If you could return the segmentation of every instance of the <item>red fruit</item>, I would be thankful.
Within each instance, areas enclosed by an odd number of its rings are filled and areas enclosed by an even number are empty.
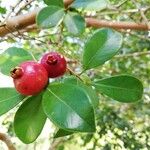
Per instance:
[[[41,64],[44,66],[48,73],[48,76],[51,78],[53,78],[61,76],[66,72],[66,61],[64,57],[58,53],[56,52],[49,52],[51,53],[46,53],[41,59]]]
[[[20,64],[19,67],[16,67],[10,72],[13,79],[16,90],[20,93],[24,95],[34,95],[42,91],[43,89],[47,84],[48,80],[48,76],[47,72],[44,67],[40,64],[36,62],[32,61],[28,61]]]

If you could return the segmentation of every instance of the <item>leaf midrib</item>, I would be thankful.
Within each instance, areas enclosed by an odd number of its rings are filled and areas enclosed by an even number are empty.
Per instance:
[[[2,102],[8,101],[10,99],[14,100],[12,99],[16,97],[20,95],[18,94],[14,96],[3,100],[1,102],[0,100],[0,104]]]
[[[140,92],[140,90],[131,89],[123,88],[114,86],[110,85],[112,86],[103,84],[99,83],[101,84],[94,83],[94,85],[100,86],[103,87],[107,87],[117,89],[123,90],[132,91]]]
[[[74,16],[72,16],[68,14],[69,16],[70,22],[73,27],[71,27],[75,29],[75,33],[78,33],[78,29],[76,23],[73,19]]]
[[[102,49],[103,49],[106,43],[107,37],[106,38],[105,42],[100,46],[102,47],[99,47],[96,51],[95,55],[92,56],[88,63],[85,67],[86,70],[88,68],[90,64],[97,55],[97,54],[101,48]],[[108,35],[108,31],[107,29],[107,33]]]
[[[47,20],[49,20],[49,18],[52,18],[54,15],[58,14],[58,13],[63,12],[63,8],[57,9],[57,11],[55,11],[55,13],[51,13],[52,14],[47,16],[47,17],[45,17],[44,21],[42,22],[42,24],[45,24],[45,22],[47,22]],[[63,15],[62,15],[62,18],[63,18]],[[59,7],[58,7],[59,8]],[[61,20],[61,19],[60,20]]]
[[[48,88],[49,93],[50,92],[59,100],[65,105],[71,109],[71,110],[77,114],[78,114],[79,117],[83,120],[85,121],[83,122],[86,122],[91,128],[91,124],[90,124],[79,115],[76,111],[74,111],[72,107],[71,107],[66,103],[64,102],[66,101],[64,101],[59,97],[51,90]]]

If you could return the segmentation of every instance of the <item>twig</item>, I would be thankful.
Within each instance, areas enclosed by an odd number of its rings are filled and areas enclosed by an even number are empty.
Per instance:
[[[118,8],[125,4],[128,0],[124,0],[117,5],[114,7]]]
[[[145,15],[143,10],[140,8],[135,0],[131,0],[137,8],[139,10],[140,14],[143,19],[143,20],[150,30],[150,22],[149,24],[148,20]]]
[[[6,17],[4,21],[4,23],[7,21],[10,16],[14,11],[17,7],[18,5],[19,7],[19,5],[22,1],[23,0],[19,0],[17,4],[13,7]]]
[[[35,0],[29,0],[16,12],[16,16],[17,15],[24,9],[34,1]]]
[[[130,31],[130,32],[123,30],[119,30],[123,33],[126,33],[132,35],[130,36],[134,36],[140,39],[142,39],[150,42],[150,39],[147,35],[147,38],[144,36],[137,34],[134,33]]]
[[[55,139],[48,150],[56,150],[60,144],[64,142],[65,141],[64,138],[57,138],[59,139]]]
[[[75,76],[82,81],[83,81],[81,77],[79,77],[81,76],[77,74],[69,68],[67,66],[67,68],[70,73],[71,74]]]
[[[147,52],[137,52],[129,54],[124,54],[126,55],[121,54],[123,55],[118,55],[113,58],[122,58],[135,57],[145,55],[150,55],[150,51],[145,51]]]
[[[6,134],[2,133],[0,133],[0,140],[2,141],[7,145],[8,149],[9,150],[16,150],[16,149],[10,139]]]
[[[116,10],[110,10],[112,11],[109,10],[105,12],[105,11],[100,13],[99,16],[109,15],[120,14],[126,14],[135,13],[139,11],[138,9],[129,9],[127,10],[118,10],[120,11]],[[150,7],[146,7],[148,8],[141,8],[142,11],[145,12],[149,9],[150,9]]]

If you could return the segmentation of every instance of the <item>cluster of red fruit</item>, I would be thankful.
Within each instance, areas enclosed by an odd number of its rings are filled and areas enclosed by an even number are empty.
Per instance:
[[[39,63],[34,61],[27,61],[22,63],[17,67],[16,67],[10,72],[13,79],[16,90],[20,93],[24,95],[33,95],[37,94],[43,90],[46,86],[48,83],[48,79],[51,78],[55,78],[61,76],[65,73],[66,69],[66,61],[64,57],[58,53],[56,52],[49,52],[51,53],[46,53],[41,59]]]

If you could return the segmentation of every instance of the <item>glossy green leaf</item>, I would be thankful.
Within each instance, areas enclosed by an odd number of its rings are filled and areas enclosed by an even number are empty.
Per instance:
[[[55,82],[55,84],[51,84],[47,89],[43,97],[43,108],[48,118],[56,125],[60,128],[69,131],[92,132],[96,131],[95,130],[95,125],[94,112],[88,96],[86,92],[81,88],[75,85],[72,85],[60,83],[56,84]]]
[[[122,35],[119,33],[111,29],[104,28],[96,31],[89,39],[85,44],[83,58],[83,66],[85,70],[93,68],[103,64],[110,59],[118,52],[121,47],[122,43]]]
[[[91,10],[98,11],[103,9],[106,8],[108,4],[108,0],[76,0],[72,3],[71,7],[76,8],[82,8],[87,10]]]
[[[73,134],[73,132],[68,131],[61,129],[59,129],[55,135],[54,138],[56,138],[66,136]]]
[[[135,102],[141,99],[142,98],[143,90],[143,86],[141,82],[136,78],[131,76],[125,75],[121,75],[119,76],[115,76],[108,78],[99,80],[92,84],[96,87],[97,91],[98,89],[101,93],[105,94],[110,97],[117,101],[129,103],[130,102]]]
[[[83,17],[76,13],[68,13],[65,15],[64,22],[64,23],[69,33],[70,32],[71,34],[78,35],[84,32],[86,24],[85,25],[85,21]]]
[[[31,143],[36,140],[39,135],[40,134],[42,130],[46,120],[46,116],[42,108],[42,94],[36,96],[34,96],[27,99],[20,107],[16,113],[14,121],[14,129],[17,136],[21,141],[28,144],[29,143]]]
[[[8,48],[4,53],[2,53],[0,57],[4,58],[3,59],[3,61],[0,61],[0,69],[3,74],[8,75],[10,74],[10,70],[18,65],[22,62],[29,60],[33,60],[33,59],[29,52],[21,48],[13,47]]]
[[[92,87],[85,84],[75,77],[73,76],[69,77],[68,77],[63,80],[64,83],[67,84],[73,84],[79,86],[84,90],[85,90],[88,95],[90,98],[90,100],[94,108],[97,108],[99,103],[99,99],[98,96],[95,91]]]
[[[56,6],[51,6],[43,8],[43,9],[38,13],[36,21],[38,26],[42,27],[43,28],[49,28],[57,26],[62,20],[65,13],[63,8]]]
[[[45,4],[49,5],[53,5],[61,7],[65,7],[64,6],[63,0],[44,0]]]
[[[1,115],[7,112],[16,106],[20,102],[24,99],[24,96],[23,96],[16,92],[17,91],[13,88],[0,88],[0,115]]]

